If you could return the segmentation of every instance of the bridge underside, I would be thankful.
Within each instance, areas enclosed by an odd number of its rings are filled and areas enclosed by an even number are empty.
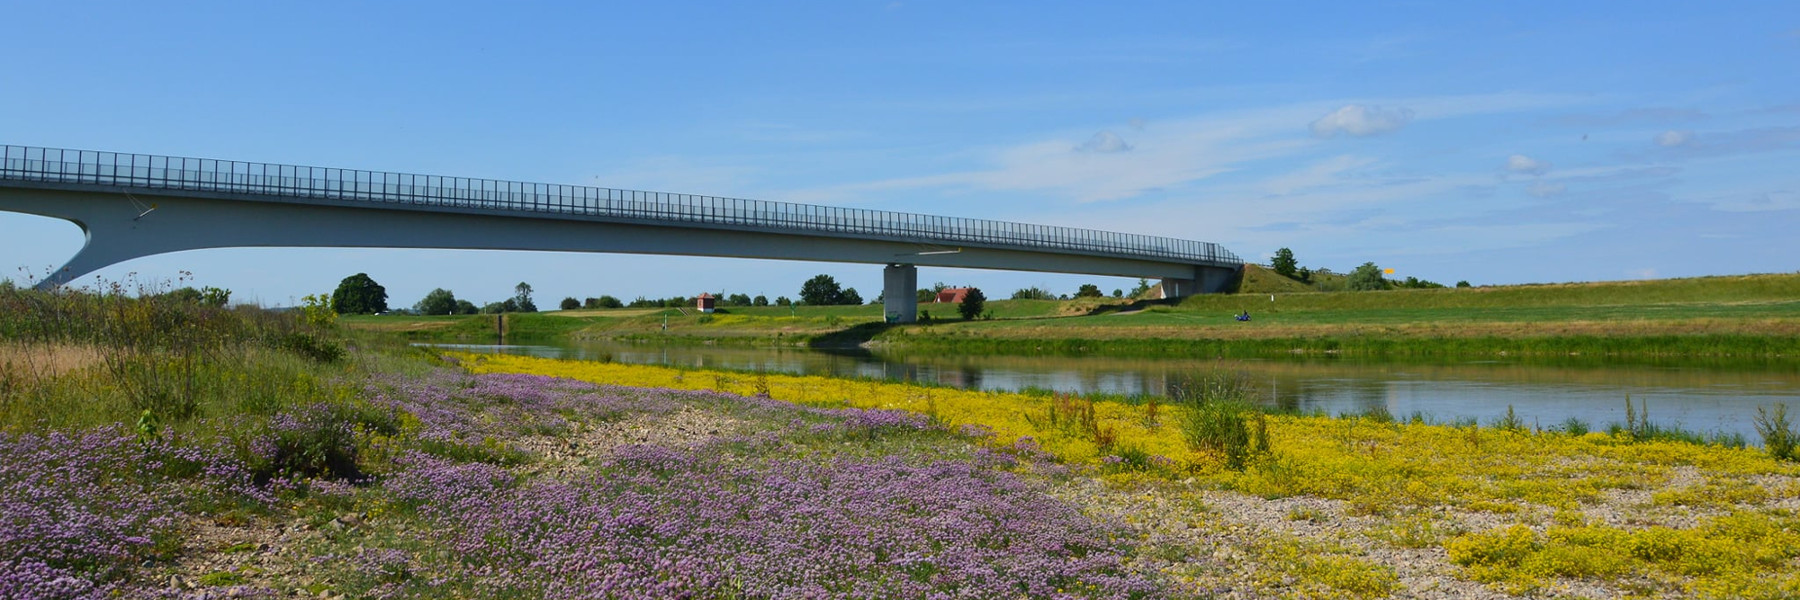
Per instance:
[[[87,237],[83,249],[39,286],[57,286],[106,266],[136,258],[186,250],[234,247],[345,247],[521,250],[685,255],[882,264],[906,269],[898,274],[890,267],[883,297],[893,321],[910,322],[916,317],[916,265],[1090,274],[1162,279],[1167,296],[1221,291],[1238,272],[1231,268],[1079,254],[1061,254],[981,247],[948,248],[911,242],[803,235],[781,232],[625,223],[563,215],[545,216],[469,208],[403,206],[394,208],[323,201],[305,202],[161,195],[147,189],[130,196],[116,192],[56,189],[0,188],[0,209],[65,219],[79,225]],[[147,213],[140,204],[156,207]]]

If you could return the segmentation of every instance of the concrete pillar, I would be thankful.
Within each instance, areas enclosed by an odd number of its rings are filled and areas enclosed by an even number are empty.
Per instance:
[[[917,266],[909,264],[889,264],[884,269],[884,279],[883,302],[887,323],[912,323],[917,321]]]
[[[1179,279],[1167,278],[1162,280],[1160,286],[1163,298],[1178,298],[1196,294],[1211,293],[1224,293],[1232,290],[1241,272],[1241,268],[1206,266],[1197,266],[1194,279]]]

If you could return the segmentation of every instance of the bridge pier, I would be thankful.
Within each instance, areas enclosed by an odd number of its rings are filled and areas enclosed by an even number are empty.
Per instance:
[[[1206,266],[1196,266],[1194,278],[1190,279],[1164,278],[1161,283],[1162,298],[1168,299],[1206,293],[1222,293],[1230,291],[1235,281],[1241,274],[1241,268]]]
[[[884,269],[883,306],[889,323],[913,323],[917,321],[917,266],[910,264],[888,264]]]

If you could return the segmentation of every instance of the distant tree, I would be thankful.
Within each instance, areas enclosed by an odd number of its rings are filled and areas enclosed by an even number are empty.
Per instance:
[[[1055,295],[1046,290],[1034,286],[1017,290],[1011,295],[1011,299],[1016,300],[1055,300]]]
[[[331,301],[331,308],[339,314],[374,314],[388,311],[387,294],[384,288],[373,280],[365,273],[358,273],[344,279],[332,294]]]
[[[624,304],[616,297],[608,295],[602,295],[598,300],[599,308],[608,309],[624,308]]]
[[[800,291],[800,301],[808,305],[833,305],[842,303],[844,293],[833,277],[827,274],[820,274],[806,281]]]
[[[984,312],[986,298],[979,288],[971,287],[958,307],[959,314],[966,320],[972,320]]]
[[[1129,292],[1128,297],[1135,298],[1139,298],[1148,292],[1152,286],[1148,283],[1147,279],[1140,278],[1135,287]]]
[[[585,297],[582,302],[582,309],[596,309],[600,308],[599,303],[599,299],[594,297]]]
[[[479,308],[469,301],[460,299],[455,301],[455,314],[471,315],[479,313]]]
[[[512,300],[513,308],[510,312],[539,312],[532,299],[533,288],[527,283],[521,282],[515,286],[515,294]]]
[[[775,304],[779,306],[792,306],[792,300],[785,296],[780,296],[775,300]]]
[[[726,300],[726,306],[752,306],[752,299],[747,294],[738,293],[729,295]]]
[[[1459,280],[1455,285],[1456,288],[1468,288],[1472,287],[1470,283],[1466,280]]]
[[[1114,298],[1120,298],[1123,296],[1123,292],[1121,289],[1115,288],[1111,295]]]
[[[770,302],[767,296],[759,294],[753,298],[752,305],[760,307],[765,306],[769,306]]]
[[[1310,284],[1313,276],[1313,271],[1309,268],[1301,267],[1297,274],[1297,279],[1301,282]]]
[[[1077,298],[1099,298],[1105,296],[1096,284],[1081,284],[1075,296]]]
[[[503,302],[493,302],[483,305],[479,311],[483,314],[497,314],[514,311],[508,310],[507,304],[514,302],[510,299]]]
[[[844,290],[837,303],[841,305],[859,305],[863,304],[863,300],[859,293],[853,288],[848,288]]]
[[[573,297],[565,297],[559,304],[559,308],[562,310],[572,310],[581,308],[581,302]]]
[[[443,288],[435,288],[422,299],[414,305],[414,310],[422,315],[448,315],[457,312],[457,303],[456,299],[451,291]]]
[[[1271,260],[1271,264],[1274,271],[1282,276],[1292,278],[1296,275],[1298,264],[1291,249],[1284,247],[1278,249]]]
[[[1410,289],[1423,289],[1444,288],[1445,286],[1441,284],[1427,280],[1422,280],[1412,276],[1408,276],[1404,281],[1399,284],[1399,287]]]
[[[1349,289],[1353,291],[1369,291],[1386,289],[1387,285],[1382,269],[1372,262],[1367,262],[1352,271],[1349,275],[1347,284]]]

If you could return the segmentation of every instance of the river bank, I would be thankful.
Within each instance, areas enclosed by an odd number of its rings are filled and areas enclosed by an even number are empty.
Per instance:
[[[619,309],[506,315],[503,328],[495,315],[439,317],[380,316],[347,318],[349,326],[399,334],[420,342],[463,343],[605,340],[838,348],[877,347],[916,352],[1088,356],[1267,357],[1288,355],[1461,357],[1508,356],[1709,357],[1800,359],[1800,273],[1632,282],[1359,292],[1202,295],[1172,303],[1102,299],[1068,301],[996,300],[987,303],[994,318],[970,321],[943,320],[955,307],[921,307],[939,318],[929,323],[893,325],[883,323],[882,307],[731,307],[710,315],[683,309]],[[1233,319],[1242,311],[1253,314],[1249,323]]]

